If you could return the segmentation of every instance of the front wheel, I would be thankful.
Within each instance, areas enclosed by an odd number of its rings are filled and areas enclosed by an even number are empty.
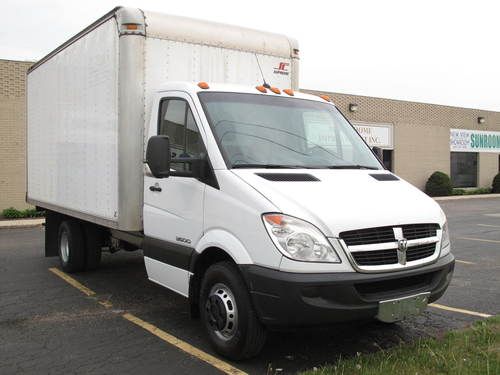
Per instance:
[[[266,331],[264,326],[259,322],[253,307],[245,284],[236,266],[230,262],[221,262],[208,267],[203,279],[200,294],[200,315],[213,347],[218,353],[234,360],[238,360],[253,357],[259,353],[266,340]]]

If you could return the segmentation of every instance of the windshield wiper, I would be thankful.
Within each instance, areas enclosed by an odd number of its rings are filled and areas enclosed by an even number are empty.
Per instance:
[[[361,165],[333,165],[326,168],[331,169],[361,169],[378,170],[379,168],[369,166]]]
[[[255,168],[274,169],[303,169],[307,168],[307,167],[295,165],[289,165],[269,164],[259,164],[243,163],[241,164],[236,164],[232,165],[232,168],[236,169],[237,168]]]

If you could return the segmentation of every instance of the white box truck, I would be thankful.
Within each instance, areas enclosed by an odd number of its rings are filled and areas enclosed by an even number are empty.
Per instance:
[[[188,298],[193,316],[200,316],[214,349],[229,358],[240,359],[256,355],[264,343],[267,329],[375,318],[390,323],[418,313],[444,293],[450,281],[454,267],[445,215],[438,205],[422,192],[388,171],[330,100],[298,92],[298,45],[292,38],[255,30],[119,7],[104,16],[31,67],[27,79],[27,201],[46,210],[45,256],[59,256],[63,270],[73,273],[98,267],[102,250],[142,250],[149,279]]]

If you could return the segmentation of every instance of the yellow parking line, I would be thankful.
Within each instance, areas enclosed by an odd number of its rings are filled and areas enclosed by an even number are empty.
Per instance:
[[[137,325],[168,343],[185,352],[201,360],[227,374],[236,375],[246,375],[245,372],[193,346],[186,342],[135,316],[129,313],[126,313],[121,316],[127,320]],[[97,294],[64,272],[56,268],[48,268],[51,272],[58,276],[69,284],[88,296],[94,296]],[[96,301],[106,308],[110,308],[113,306],[108,300]]]
[[[478,241],[482,242],[499,243],[500,243],[500,241],[498,240],[481,239],[479,238],[464,237],[460,237],[456,239],[465,240]]]
[[[442,305],[434,303],[430,303],[429,306],[440,309],[449,311],[456,312],[469,315],[482,317],[484,318],[488,318],[492,316],[493,315],[473,311],[457,308]]]
[[[141,319],[129,313],[126,313],[121,316],[127,320],[137,325],[170,344],[187,353],[209,364],[227,374],[242,375],[246,373],[215,357],[199,349],[180,339]]]
[[[88,296],[94,296],[96,293],[90,289],[83,285],[73,278],[64,272],[62,271],[57,268],[49,268],[49,272],[50,271],[80,291]]]
[[[474,265],[477,263],[466,261],[455,259],[455,262],[469,265]]]

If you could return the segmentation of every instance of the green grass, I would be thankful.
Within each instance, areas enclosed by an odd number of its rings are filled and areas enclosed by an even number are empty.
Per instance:
[[[8,219],[33,218],[46,216],[44,211],[38,211],[34,208],[30,208],[22,210],[18,210],[12,207],[5,209],[2,212],[2,213],[3,218]]]
[[[336,364],[308,371],[303,374],[367,374],[371,375],[406,374],[410,375],[459,374],[466,374],[489,375],[500,374],[500,315],[486,320],[474,323],[472,327],[463,330],[450,332],[440,339],[421,339],[411,344],[403,344],[397,347],[370,354],[360,354],[352,358],[345,359],[339,358]]]

